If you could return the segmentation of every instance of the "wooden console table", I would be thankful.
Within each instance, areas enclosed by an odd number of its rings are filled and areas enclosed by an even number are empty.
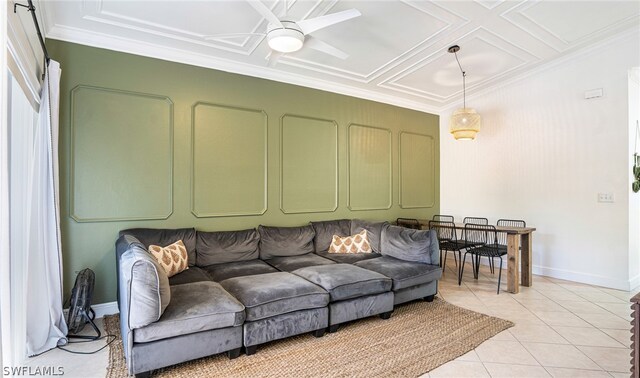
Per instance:
[[[517,227],[495,226],[497,232],[503,232],[507,234],[507,291],[511,293],[519,293],[520,289],[520,285],[528,287],[532,286],[532,233],[537,228],[529,227]],[[422,229],[428,229],[429,220],[419,219],[420,225]],[[456,229],[463,230],[465,225],[462,223],[454,223]],[[521,253],[518,252],[521,246]]]

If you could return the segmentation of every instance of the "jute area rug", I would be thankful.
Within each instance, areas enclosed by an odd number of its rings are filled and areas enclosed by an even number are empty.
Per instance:
[[[498,333],[513,326],[512,322],[482,314],[453,305],[437,298],[432,303],[418,301],[398,306],[389,320],[373,317],[352,322],[342,326],[337,332],[318,338],[306,334],[272,342],[259,346],[256,354],[249,356],[243,355],[230,361],[225,354],[208,357],[154,371],[152,377],[404,377],[416,377],[466,353]],[[107,378],[128,377],[120,336],[118,315],[104,317],[106,332],[119,338],[110,345]]]

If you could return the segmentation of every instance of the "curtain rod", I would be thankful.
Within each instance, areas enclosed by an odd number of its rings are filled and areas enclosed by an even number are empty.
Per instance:
[[[36,14],[35,13],[35,7],[33,4],[32,0],[28,0],[28,5],[18,4],[20,3],[14,3],[14,13],[17,13],[17,6],[23,7],[28,9],[27,10],[31,12],[33,21],[35,26],[40,44],[44,54],[45,60],[45,71],[50,59],[50,58],[42,35],[40,29]]]

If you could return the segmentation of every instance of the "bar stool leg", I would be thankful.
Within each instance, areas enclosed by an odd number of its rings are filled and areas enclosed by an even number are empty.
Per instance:
[[[500,268],[499,272],[498,285],[497,294],[499,294],[500,290],[501,278],[502,268],[503,260],[501,256],[500,257]]]
[[[460,255],[461,261],[459,273],[459,276],[458,281],[460,287],[462,279],[462,278],[464,271],[464,266],[466,259],[467,252],[466,254],[465,252],[464,257]]]
[[[458,250],[459,259],[461,263],[457,265],[458,271],[458,275],[459,287],[461,284],[462,276],[463,272],[463,268],[464,264],[463,260],[462,251],[460,250]],[[465,255],[465,260],[466,258],[466,253]],[[455,256],[455,251],[454,254]]]

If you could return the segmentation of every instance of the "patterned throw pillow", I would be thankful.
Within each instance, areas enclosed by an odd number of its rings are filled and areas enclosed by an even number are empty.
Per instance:
[[[361,231],[361,232],[355,235],[344,237],[333,235],[332,242],[328,251],[330,253],[351,254],[356,253],[372,253],[372,249],[368,237],[366,229]]]
[[[154,257],[166,272],[168,277],[170,277],[183,271],[188,269],[188,257],[185,245],[184,245],[182,240],[178,240],[178,241],[166,247],[162,247],[155,245],[149,245],[149,251]]]

